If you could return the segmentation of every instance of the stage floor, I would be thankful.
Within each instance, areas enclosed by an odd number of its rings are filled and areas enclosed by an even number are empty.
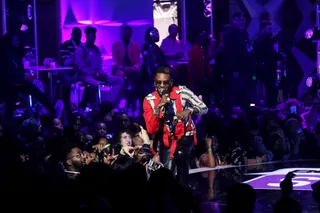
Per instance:
[[[272,213],[274,204],[281,198],[281,193],[279,185],[282,180],[288,172],[294,172],[296,176],[293,181],[293,190],[292,197],[300,202],[304,213],[313,213],[317,212],[317,205],[312,196],[312,192],[311,185],[320,180],[320,160],[295,160],[297,161],[277,162],[272,162],[258,165],[246,166],[242,167],[226,166],[210,169],[205,168],[190,170],[190,185],[194,190],[195,194],[202,200],[202,208],[204,213],[215,212],[225,212],[226,202],[226,192],[230,186],[237,182],[241,182],[249,184],[255,189],[257,198],[255,209],[256,212]],[[209,180],[213,186],[213,190],[210,190],[209,185],[210,185]]]

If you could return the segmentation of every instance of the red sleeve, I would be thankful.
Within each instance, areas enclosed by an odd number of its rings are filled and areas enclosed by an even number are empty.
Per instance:
[[[160,118],[157,116],[155,116],[152,108],[147,100],[148,99],[144,99],[143,106],[144,114],[143,114],[146,124],[147,132],[151,134],[155,134],[158,131],[160,123]]]

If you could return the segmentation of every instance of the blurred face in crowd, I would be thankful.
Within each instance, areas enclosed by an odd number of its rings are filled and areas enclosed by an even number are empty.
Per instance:
[[[126,132],[124,132],[121,134],[120,141],[120,142],[123,147],[128,146],[132,146],[132,139],[130,134]]]
[[[163,92],[165,90],[171,91],[169,90],[171,90],[172,84],[171,78],[169,74],[162,73],[158,73],[155,78],[155,80],[154,84],[156,89],[159,93],[161,96]]]
[[[67,157],[67,161],[66,162],[69,170],[76,171],[80,171],[85,161],[85,157],[83,153],[80,148],[76,147],[75,148],[71,148],[73,149],[68,153]]]
[[[176,38],[178,34],[179,29],[177,25],[173,24],[169,26],[169,33],[172,38]]]
[[[83,153],[85,160],[83,162],[87,165],[91,163],[94,159],[95,157],[95,153],[90,153],[86,151],[83,152]]]
[[[241,17],[237,17],[233,19],[233,24],[236,28],[240,30],[244,30],[246,25],[246,20],[244,16],[239,16]]]
[[[94,45],[96,38],[96,33],[92,33],[94,32],[90,33],[87,33],[86,36],[86,42],[90,45]]]
[[[126,114],[121,114],[119,117],[120,122],[123,127],[125,128],[129,128],[131,124],[130,117]]]
[[[103,137],[101,137],[98,142],[98,144],[102,146],[103,147],[107,145],[108,143],[107,139]],[[107,149],[106,147],[107,152],[110,153],[111,153],[111,150],[110,145]]]
[[[13,36],[12,39],[12,46],[15,48],[19,48],[20,46],[20,40],[18,36]]]
[[[64,128],[60,119],[59,118],[55,118],[53,121],[53,126],[54,130],[58,133],[62,133],[64,130]]]
[[[158,42],[159,40],[159,31],[155,28],[154,28],[150,31],[149,35],[150,33],[150,37],[153,42]]]
[[[107,133],[107,128],[105,123],[103,122],[98,122],[96,125],[96,134],[99,136],[105,137]]]
[[[92,135],[86,134],[84,137],[85,146],[89,145],[93,140],[93,136]]]
[[[82,33],[80,29],[79,28],[75,28],[72,33],[72,40],[76,43],[80,43],[82,35]]]

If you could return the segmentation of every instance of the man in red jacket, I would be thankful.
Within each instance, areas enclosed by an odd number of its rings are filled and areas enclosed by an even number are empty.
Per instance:
[[[195,126],[192,119],[192,114],[206,114],[208,110],[207,106],[190,90],[184,86],[173,86],[170,69],[166,67],[159,67],[155,75],[155,80],[154,82],[155,88],[154,92],[145,97],[143,104],[144,114],[144,118],[146,122],[147,131],[151,134],[158,136],[160,142],[160,160],[167,168],[173,170],[177,168],[178,179],[180,183],[186,186],[188,183],[189,161],[190,153],[196,140],[196,133]]]

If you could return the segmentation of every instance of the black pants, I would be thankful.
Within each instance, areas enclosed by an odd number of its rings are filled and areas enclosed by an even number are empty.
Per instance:
[[[271,108],[275,108],[277,104],[278,88],[277,88],[275,83],[275,79],[269,79],[265,78],[262,82],[265,87],[266,91],[266,101],[267,107]]]
[[[176,170],[177,174],[177,179],[181,185],[188,187],[189,165],[191,153],[194,145],[194,140],[193,136],[185,136],[177,142],[177,146],[174,155],[174,159],[170,159],[170,149],[168,149],[162,145],[160,147],[160,160],[166,168],[170,170],[175,173]]]
[[[54,109],[52,105],[49,100],[44,93],[41,92],[39,88],[30,82],[24,82],[24,83],[18,86],[14,85],[8,85],[6,86],[5,101],[6,106],[5,109],[5,119],[11,119],[13,112],[15,108],[15,104],[18,99],[19,95],[20,92],[27,95],[30,95],[41,103],[50,113],[54,113]]]

